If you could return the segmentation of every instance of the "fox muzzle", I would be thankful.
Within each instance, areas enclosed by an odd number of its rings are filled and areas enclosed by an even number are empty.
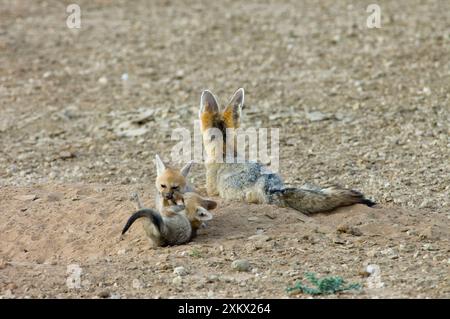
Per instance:
[[[172,200],[173,198],[174,193],[175,192],[171,191],[167,193],[165,193],[163,194],[164,198],[168,200]]]

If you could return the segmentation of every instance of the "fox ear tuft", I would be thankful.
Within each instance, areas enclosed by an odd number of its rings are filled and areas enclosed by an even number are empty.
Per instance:
[[[217,100],[213,94],[208,90],[206,90],[202,92],[200,104],[200,109],[199,114],[203,113],[204,112],[217,113],[219,112],[219,108]]]
[[[242,109],[244,105],[244,89],[240,88],[233,95],[223,113],[223,116],[226,126],[230,128],[240,128],[240,121]]]
[[[166,168],[165,164],[163,162],[160,158],[158,154],[156,154],[155,157],[155,161],[157,172],[157,176],[160,176]]]
[[[188,162],[180,171],[180,174],[186,178],[187,176],[188,175],[193,163],[193,161]]]

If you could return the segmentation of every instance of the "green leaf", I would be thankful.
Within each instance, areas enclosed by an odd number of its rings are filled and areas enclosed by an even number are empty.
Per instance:
[[[293,287],[288,287],[286,290],[288,293],[294,291],[298,291],[305,294],[314,295],[318,295],[333,294],[344,291],[361,289],[361,285],[356,283],[348,284],[348,286],[341,276],[335,276],[325,277],[320,279],[313,273],[309,272],[304,274],[306,278],[314,287],[312,288],[305,285],[301,282],[297,282]]]

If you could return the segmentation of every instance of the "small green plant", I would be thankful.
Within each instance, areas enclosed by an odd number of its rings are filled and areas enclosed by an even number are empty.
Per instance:
[[[348,284],[344,281],[342,277],[336,276],[325,277],[320,279],[313,273],[306,273],[305,276],[311,284],[315,286],[313,288],[306,286],[300,281],[295,284],[294,287],[289,287],[285,290],[289,293],[298,291],[305,294],[314,295],[320,295],[333,294],[344,291],[352,290],[356,289],[357,290],[361,289],[361,285],[356,283]]]
[[[201,258],[202,257],[201,252],[198,250],[194,248],[190,251],[189,255],[192,257],[199,258]]]

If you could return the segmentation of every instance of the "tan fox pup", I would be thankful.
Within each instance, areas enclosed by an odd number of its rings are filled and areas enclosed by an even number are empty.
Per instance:
[[[212,214],[204,207],[216,207],[216,202],[206,199],[195,193],[187,193],[183,195],[184,205],[178,205],[163,207],[161,212],[146,208],[141,208],[130,217],[127,222],[122,231],[123,236],[133,223],[140,218],[144,218],[144,229],[147,235],[154,246],[178,245],[186,243],[196,236],[197,230],[200,226],[202,222],[212,219]],[[139,200],[137,206],[141,206]]]
[[[242,108],[244,104],[244,91],[241,87],[235,93],[225,108],[221,109],[214,95],[208,90],[204,91],[201,96],[199,115],[204,146],[207,154],[206,169],[206,186],[209,197],[217,195],[225,199],[245,201],[251,203],[264,203],[293,208],[306,214],[331,210],[338,207],[361,203],[372,206],[373,202],[365,198],[360,192],[335,186],[323,188],[312,186],[303,186],[299,188],[287,188],[279,175],[268,171],[267,167],[257,162],[231,163],[226,162],[228,155],[226,151],[228,144],[233,143],[230,147],[235,153],[230,155],[235,159],[240,155],[236,153],[236,131],[240,126]],[[217,138],[217,131],[221,132],[222,140]]]
[[[160,211],[167,206],[179,204],[182,199],[182,195],[187,192],[195,192],[195,188],[186,180],[193,162],[188,163],[180,170],[179,170],[166,166],[159,156],[155,155],[155,161],[157,172],[157,177],[155,183],[157,192],[156,197],[156,206],[158,211]]]

